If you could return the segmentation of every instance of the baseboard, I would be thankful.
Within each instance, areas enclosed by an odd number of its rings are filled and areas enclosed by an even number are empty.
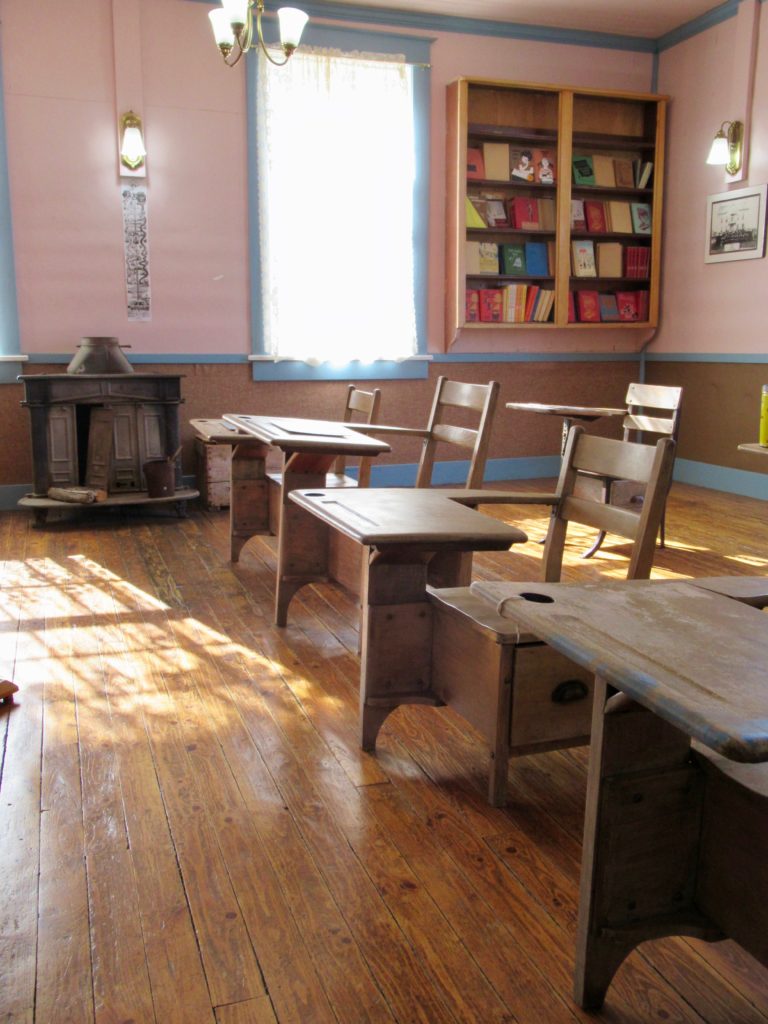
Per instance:
[[[746,471],[678,458],[675,464],[674,481],[768,501],[768,473]],[[560,463],[559,455],[524,458],[492,459],[486,464],[485,483],[509,480],[552,478],[558,475]],[[401,487],[414,486],[418,464],[391,464],[372,467],[371,482],[374,487]],[[461,485],[465,482],[469,467],[468,459],[436,463],[433,476],[437,485]],[[32,491],[32,483],[0,486],[0,511],[16,510],[19,499]],[[196,487],[195,476],[184,476],[184,486]]]

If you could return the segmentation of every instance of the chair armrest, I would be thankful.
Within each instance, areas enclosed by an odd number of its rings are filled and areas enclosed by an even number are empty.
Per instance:
[[[337,424],[337,425],[368,435],[394,435],[423,437],[425,438],[430,436],[430,431],[424,428],[407,427],[374,423],[372,424],[349,422]]]
[[[513,505],[520,504],[557,505],[561,497],[554,493],[514,492],[474,489],[445,489],[441,488],[441,492],[456,502],[473,508],[482,504],[506,504]]]

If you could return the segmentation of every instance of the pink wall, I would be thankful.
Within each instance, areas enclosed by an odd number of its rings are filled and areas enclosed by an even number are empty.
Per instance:
[[[243,72],[224,69],[211,39],[205,4],[174,0],[3,0],[2,35],[5,97],[22,349],[26,353],[71,352],[81,335],[117,335],[137,353],[246,353],[250,352],[246,207],[245,89]],[[429,285],[429,347],[435,352],[443,349],[445,163],[445,84],[461,75],[645,91],[650,88],[650,55],[438,32],[433,49]],[[129,324],[125,312],[121,220],[116,153],[116,108],[113,46],[125,45],[112,37],[112,4],[137,4],[140,15],[140,52],[127,56],[140,64],[148,150],[149,225],[152,321]],[[568,346],[568,337],[553,344],[558,351]]]
[[[671,95],[667,143],[668,162],[665,196],[665,229],[662,277],[662,316],[657,336],[649,349],[650,353],[765,353],[768,349],[764,316],[762,312],[764,290],[768,284],[768,259],[704,264],[707,195],[727,191],[723,169],[705,164],[712,137],[723,120],[743,117],[732,89],[734,47],[738,20],[733,18],[662,53],[660,61],[658,90]],[[730,187],[736,188],[765,183],[768,179],[768,36],[764,30],[758,49],[752,114],[751,153],[748,178]]]

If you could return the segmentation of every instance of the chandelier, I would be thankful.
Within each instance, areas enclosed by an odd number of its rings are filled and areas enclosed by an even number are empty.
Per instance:
[[[262,16],[264,12],[264,0],[221,0],[221,7],[212,10],[209,14],[216,42],[227,66],[235,66],[247,51],[259,45],[269,61],[278,66],[285,65],[298,46],[308,15],[297,8],[287,7],[279,9],[277,13],[279,22],[280,43],[284,56],[284,60],[277,60],[270,53],[265,43],[262,32]],[[254,7],[256,13],[254,34]]]

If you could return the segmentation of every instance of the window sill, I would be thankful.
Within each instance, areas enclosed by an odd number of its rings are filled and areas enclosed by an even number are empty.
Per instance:
[[[253,379],[264,381],[365,380],[427,379],[431,356],[421,355],[399,361],[377,360],[369,362],[356,360],[343,364],[325,362],[318,364],[310,364],[302,360],[294,359],[275,359],[270,356],[257,355],[248,357],[253,366]]]

